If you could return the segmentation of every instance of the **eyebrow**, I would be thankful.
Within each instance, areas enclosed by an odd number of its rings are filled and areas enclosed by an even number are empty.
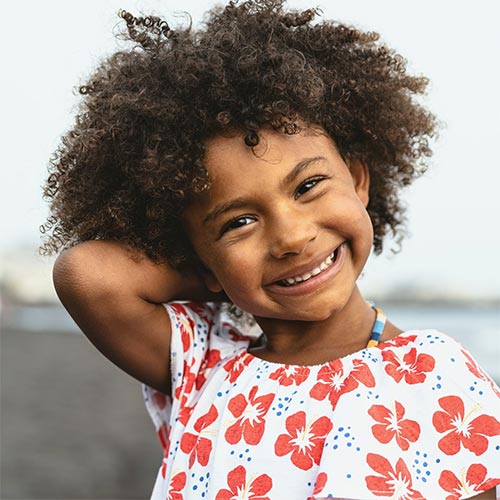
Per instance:
[[[204,224],[215,219],[221,215],[231,210],[245,207],[249,202],[243,198],[236,198],[225,203],[218,205],[211,211],[207,214],[203,221]],[[322,160],[327,160],[321,156],[315,156],[317,157],[308,158],[301,160],[286,176],[280,183],[283,186],[292,183],[300,174],[304,170],[315,163]]]
[[[304,170],[313,164],[319,161],[327,159],[321,156],[315,156],[317,157],[307,158],[300,161],[293,169],[283,180],[281,184],[286,185],[292,183],[300,174]]]
[[[247,200],[241,198],[237,198],[225,203],[216,206],[213,210],[209,212],[203,221],[204,224],[215,219],[224,213],[234,209],[242,208],[248,204]]]

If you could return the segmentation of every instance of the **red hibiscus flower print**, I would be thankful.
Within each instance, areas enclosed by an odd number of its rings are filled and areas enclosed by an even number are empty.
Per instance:
[[[167,428],[167,425],[164,421],[162,424],[156,431],[158,437],[162,447],[164,450],[168,447],[169,443],[169,436],[170,428]]]
[[[439,485],[447,492],[451,494],[446,497],[446,500],[458,500],[472,493],[478,493],[490,490],[500,483],[500,478],[494,479],[486,479],[487,474],[487,470],[485,466],[481,464],[471,464],[464,475],[463,470],[460,479],[452,472],[448,470],[442,471],[439,480]]]
[[[170,305],[174,311],[181,335],[181,339],[184,353],[188,352],[191,346],[193,338],[193,333],[196,326],[195,322],[191,318],[188,314],[186,309],[183,305],[176,303]]]
[[[322,492],[326,484],[327,480],[327,474],[324,472],[320,472],[317,477],[315,483],[314,491],[313,492],[313,496],[308,497],[307,500],[315,500],[319,497],[315,496]]]
[[[417,339],[417,335],[408,335],[410,336],[403,335],[399,335],[380,344],[376,347],[381,350],[385,350],[386,348],[393,347],[402,347],[412,343]]]
[[[470,372],[475,376],[480,379],[485,379],[484,374],[482,370],[476,362],[470,355],[469,353],[464,350],[460,350],[466,359],[467,360],[466,365]]]
[[[408,384],[416,384],[424,382],[426,378],[426,373],[430,372],[434,369],[435,361],[433,357],[427,354],[422,353],[417,355],[417,348],[411,348],[403,357],[391,350],[386,350],[382,351],[383,360],[387,362],[385,369],[386,373],[392,377],[398,383],[403,379]]]
[[[327,480],[327,474],[324,472],[320,472],[317,477],[316,480],[314,490],[312,495],[317,495],[322,492],[326,484]],[[309,499],[307,500],[314,500],[315,498],[314,496],[313,497],[309,497]]]
[[[225,322],[221,324],[225,329],[225,333],[230,336],[231,340],[235,342],[248,342],[248,343],[252,341],[252,337],[248,336],[242,334],[231,325],[231,324]]]
[[[214,307],[207,304],[207,303],[189,302],[185,304],[189,309],[191,311],[198,315],[200,319],[203,323],[208,323],[209,329],[213,322],[212,318],[214,314]],[[187,315],[187,311],[183,314]]]
[[[462,353],[467,360],[466,365],[470,372],[477,378],[487,382],[490,386],[495,394],[500,398],[500,392],[498,388],[491,378],[487,375],[471,356],[467,351],[463,350],[462,349]]]
[[[157,391],[153,391],[151,398],[153,402],[157,409],[161,410],[165,410],[167,407],[167,405],[171,405],[171,397],[164,394],[164,393]],[[165,421],[163,421],[162,425],[156,429],[157,435],[159,439],[163,449],[164,449],[168,446],[169,429]]]
[[[183,500],[182,490],[185,486],[187,477],[185,472],[181,472],[172,477],[170,484],[170,488],[168,493],[167,500]]]
[[[167,397],[164,393],[154,390],[153,393],[152,398],[154,403],[159,409],[163,409],[166,407],[167,403]]]
[[[279,435],[275,443],[275,452],[277,456],[284,456],[291,453],[290,459],[295,466],[303,470],[309,470],[314,464],[319,465],[326,437],[333,427],[331,421],[326,417],[321,417],[314,421],[306,421],[306,415],[304,411],[300,411],[287,418],[285,423],[287,434],[283,434]]]
[[[183,366],[183,372],[182,376],[183,378],[182,382],[176,389],[174,394],[176,399],[179,399],[181,396],[181,394],[187,395],[191,393],[195,385],[196,377],[195,373],[190,369],[194,366],[195,360],[192,361],[191,365],[186,364],[188,363],[184,359]]]
[[[180,407],[178,415],[178,420],[185,426],[186,426],[193,411],[196,405],[196,404],[189,406],[187,404],[188,398],[186,395],[182,395],[180,403]]]
[[[235,382],[244,369],[251,361],[251,357],[243,355],[237,355],[225,363],[223,367],[228,373],[227,377],[230,383]]]
[[[481,407],[478,403],[466,413],[462,399],[457,396],[449,396],[438,399],[440,407],[445,411],[438,411],[434,413],[432,422],[435,428],[439,433],[446,433],[438,442],[439,449],[448,455],[453,455],[459,452],[462,445],[477,456],[485,452],[488,447],[488,437],[495,436],[500,434],[500,423],[495,417],[484,414],[474,417],[479,412]]]
[[[398,446],[403,450],[408,450],[410,442],[416,442],[420,434],[420,426],[416,421],[403,418],[405,414],[405,409],[401,403],[395,401],[393,407],[390,409],[380,405],[373,405],[368,411],[370,416],[379,423],[372,426],[372,432],[375,438],[380,442],[385,444],[389,442],[395,437]]]
[[[165,478],[167,469],[167,462],[170,446],[170,441],[168,433],[166,429],[166,425],[165,423],[158,429],[157,433],[159,437],[164,451],[163,456],[161,470],[162,477]]]
[[[259,443],[265,430],[265,417],[275,397],[274,393],[257,396],[258,386],[253,386],[250,392],[247,400],[243,394],[239,394],[231,399],[228,404],[229,409],[236,420],[226,431],[225,435],[226,441],[230,444],[235,444],[239,442],[242,437],[247,444],[255,445]]]
[[[196,459],[201,465],[206,466],[208,463],[210,454],[212,450],[212,441],[204,435],[213,434],[213,431],[207,429],[217,418],[218,414],[216,407],[212,405],[208,412],[204,415],[197,419],[194,425],[194,430],[199,433],[196,435],[185,431],[181,439],[180,446],[182,451],[187,454],[190,454],[189,461],[189,467],[191,468]]]
[[[399,500],[420,500],[422,497],[421,493],[412,488],[412,477],[405,463],[402,459],[397,460],[395,470],[388,460],[381,455],[369,453],[366,458],[370,468],[379,474],[378,476],[372,475],[365,478],[367,487],[374,495],[389,497]]]
[[[216,500],[271,500],[267,493],[272,489],[272,479],[268,475],[264,474],[252,478],[246,479],[246,471],[244,467],[240,465],[228,473],[227,482],[229,489],[220,489],[216,496]]]
[[[176,388],[174,394],[175,398],[180,402],[180,408],[178,418],[183,425],[186,425],[193,410],[196,405],[188,406],[189,396],[192,392],[195,385],[196,377],[190,366],[184,360],[183,377],[183,383]],[[194,359],[192,365],[194,365],[195,361]]]
[[[279,381],[280,385],[287,386],[294,384],[298,386],[304,382],[308,377],[310,370],[308,367],[295,366],[286,365],[277,369],[277,370],[270,374],[269,378]]]
[[[324,400],[327,396],[334,410],[341,395],[352,391],[358,387],[360,383],[368,387],[375,387],[375,380],[368,366],[362,361],[358,360],[354,360],[350,369],[345,366],[342,361],[337,359],[322,367],[319,371],[317,377],[317,383],[311,388],[310,395],[313,399]]]
[[[198,392],[204,384],[207,378],[207,371],[217,365],[221,359],[220,350],[216,349],[210,349],[206,354],[201,364],[199,372],[197,376],[195,385]]]

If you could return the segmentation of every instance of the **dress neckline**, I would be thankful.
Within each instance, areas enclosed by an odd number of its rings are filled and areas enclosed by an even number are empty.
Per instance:
[[[301,368],[306,368],[322,367],[337,360],[345,360],[355,355],[360,355],[366,350],[379,345],[382,333],[387,320],[387,315],[371,301],[369,301],[371,308],[375,311],[376,315],[369,339],[365,347],[341,357],[330,360],[324,362],[307,365],[301,365],[290,363],[285,363],[269,361],[254,355],[248,351],[248,347],[245,347],[241,352],[242,357],[264,363],[280,367]],[[397,336],[399,336],[408,332],[402,332]]]

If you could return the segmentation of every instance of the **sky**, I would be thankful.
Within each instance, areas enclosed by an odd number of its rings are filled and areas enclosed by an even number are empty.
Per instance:
[[[496,0],[461,1],[457,0],[421,0],[417,3],[398,0],[363,0],[325,1],[296,0],[289,3],[293,8],[320,6],[324,18],[338,20],[381,33],[382,39],[408,59],[411,73],[427,75],[432,80],[424,103],[442,120],[443,125],[429,172],[402,195],[408,207],[408,234],[398,255],[388,251],[379,257],[372,257],[361,280],[362,288],[380,293],[417,287],[433,294],[447,293],[459,296],[500,297],[500,223],[500,166],[497,152],[500,134],[500,97],[499,33],[500,3]],[[196,26],[208,4],[199,0],[168,1],[152,0],[88,0],[81,2],[64,0],[18,1],[2,5],[2,70],[0,100],[3,153],[0,165],[0,206],[2,217],[0,252],[13,252],[22,247],[34,256],[39,242],[38,228],[49,211],[40,196],[48,161],[62,134],[71,127],[78,99],[73,89],[85,80],[100,59],[124,46],[112,36],[118,21],[116,14],[121,7],[130,11],[163,14],[173,26],[181,20],[180,12],[189,11]]]

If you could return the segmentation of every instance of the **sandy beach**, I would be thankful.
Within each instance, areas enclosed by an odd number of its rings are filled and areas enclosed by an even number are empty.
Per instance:
[[[58,332],[31,332],[2,328],[1,343],[1,475],[0,498],[4,500],[13,499],[142,499],[149,498],[161,459],[162,451],[142,401],[140,384],[123,373],[98,353],[82,334]]]

